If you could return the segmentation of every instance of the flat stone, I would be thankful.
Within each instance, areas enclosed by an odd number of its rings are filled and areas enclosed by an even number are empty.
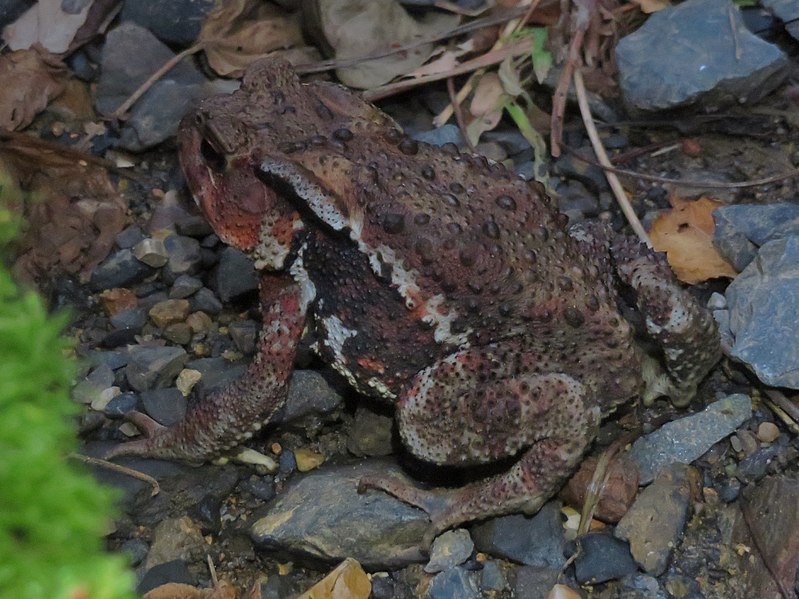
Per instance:
[[[307,557],[329,561],[339,561],[347,557],[353,557],[369,568],[396,568],[424,560],[419,544],[429,524],[426,514],[383,492],[372,490],[360,495],[357,491],[358,482],[365,474],[386,473],[388,466],[380,461],[349,466],[326,467],[312,472],[292,482],[269,507],[265,516],[260,518],[253,524],[251,534],[257,545],[268,550],[282,550],[298,558]]]
[[[561,504],[557,501],[550,501],[534,516],[515,514],[491,519],[470,527],[475,546],[479,551],[527,565],[559,569],[565,562],[564,552],[565,542],[560,512]]]
[[[668,465],[674,463],[689,464],[704,454],[717,442],[729,435],[751,416],[752,408],[751,399],[742,393],[728,396],[709,405],[702,411],[665,424],[655,431],[636,440],[629,454],[638,466],[640,474],[640,484],[648,484]]]
[[[632,555],[644,571],[654,576],[659,576],[665,572],[673,550],[678,544],[689,514],[691,494],[691,467],[681,464],[674,464],[663,469],[653,483],[642,491],[631,507],[619,522],[614,532],[615,536],[629,542]]]
[[[99,265],[93,270],[89,283],[90,289],[95,292],[118,287],[128,287],[140,282],[156,271],[140,261],[135,257],[130,249],[122,249],[110,255]]]

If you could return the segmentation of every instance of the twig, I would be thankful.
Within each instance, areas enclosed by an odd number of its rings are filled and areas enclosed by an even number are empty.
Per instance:
[[[505,39],[518,30],[526,21],[532,12],[539,4],[541,0],[524,0],[515,10],[524,18],[511,20],[506,24],[498,39],[494,44],[488,54],[501,50],[505,45]],[[481,69],[469,78],[456,96],[458,104],[462,102],[472,91],[475,83],[485,72]],[[442,125],[447,122],[454,112],[454,105],[451,101],[434,119],[434,123],[438,126]]]
[[[108,169],[126,178],[140,182],[145,181],[143,177],[137,173],[131,172],[131,169],[118,167],[113,161],[99,157],[71,146],[38,138],[28,134],[8,131],[2,131],[0,135],[0,141],[5,143],[0,148],[26,156],[31,156],[31,150],[42,152],[46,151],[76,162]]]
[[[154,496],[160,493],[160,486],[157,480],[150,476],[140,471],[130,468],[105,460],[91,457],[71,452],[70,457],[84,463],[100,467],[133,477],[147,483],[152,487],[151,496]]]
[[[770,409],[786,424],[794,434],[799,434],[799,407],[787,398],[781,392],[772,389],[768,389],[764,392],[769,396],[765,400]]]
[[[166,73],[177,65],[183,59],[200,51],[205,47],[204,43],[200,42],[175,55],[158,69],[133,92],[108,118],[115,120],[121,120],[125,118],[127,112],[140,97],[149,90],[151,86],[161,78]]]
[[[513,56],[528,53],[532,48],[532,43],[527,39],[522,39],[511,45],[506,46],[500,50],[488,52],[462,64],[446,73],[437,73],[409,80],[405,80],[389,84],[365,91],[362,95],[365,99],[373,101],[387,97],[427,83],[471,72],[484,67],[501,62],[508,55]]]
[[[573,76],[580,112],[595,154],[603,168],[610,167],[610,161],[598,135],[588,103],[584,82],[580,70],[576,69]],[[649,247],[653,247],[644,228],[634,211],[618,178],[614,172],[606,170],[606,177],[621,209],[630,225],[641,241]]]
[[[575,159],[600,168],[610,173],[632,177],[643,180],[684,187],[693,188],[724,189],[743,189],[771,184],[799,176],[799,169],[795,169],[789,172],[761,179],[742,182],[718,183],[675,179],[647,174],[602,164],[596,161],[581,155],[572,148],[563,144],[563,148],[567,150]]]
[[[454,108],[454,112],[456,119],[457,125],[468,148],[472,153],[476,153],[476,150],[469,138],[460,103],[457,99],[454,84],[454,79],[450,76],[447,80],[447,89],[450,99],[450,103]]]

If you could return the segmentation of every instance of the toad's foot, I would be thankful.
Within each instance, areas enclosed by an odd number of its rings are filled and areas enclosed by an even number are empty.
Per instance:
[[[222,390],[211,394],[195,405],[181,422],[169,427],[164,427],[145,415],[137,412],[129,413],[128,418],[142,430],[146,438],[131,441],[112,448],[104,457],[134,456],[202,462],[233,453],[233,449],[249,438],[269,421],[285,400],[288,380],[293,368],[296,347],[305,324],[305,306],[298,287],[286,276],[264,275],[261,284],[261,298],[264,309],[264,324],[257,351],[244,376]]]

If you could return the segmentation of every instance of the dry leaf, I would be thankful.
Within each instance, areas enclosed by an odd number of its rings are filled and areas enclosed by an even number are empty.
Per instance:
[[[671,6],[671,2],[668,0],[633,0],[634,3],[639,5],[640,8],[643,13],[650,14],[662,10]]]
[[[275,5],[257,0],[231,0],[218,3],[217,7],[209,14],[204,23],[198,39],[199,43],[203,44],[208,62],[212,69],[220,76],[239,77],[250,64],[276,51],[304,45],[299,20],[296,15],[288,14]]]
[[[3,84],[0,88],[0,129],[9,131],[22,129],[28,126],[37,114],[46,108],[49,102],[63,91],[68,72],[65,66],[55,57],[32,50],[21,50],[0,56],[0,80]]]
[[[351,558],[347,558],[324,578],[296,599],[368,599],[371,592],[371,584],[368,577],[358,562]]]
[[[39,281],[47,283],[56,275],[63,273],[78,276],[83,283],[87,281],[96,265],[106,257],[113,246],[115,236],[127,223],[127,202],[111,182],[105,169],[83,164],[72,156],[60,155],[49,146],[42,146],[35,137],[18,135],[0,145],[0,169],[13,175],[33,199],[19,209],[24,211],[27,229],[19,243],[14,271],[18,278],[33,286]]]
[[[208,589],[201,589],[187,584],[177,583],[168,583],[155,588],[145,594],[143,599],[234,599],[238,596],[235,588],[225,581],[221,581],[215,587]]]
[[[673,201],[674,208],[656,219],[649,234],[655,250],[666,252],[669,263],[680,280],[692,284],[718,277],[733,277],[737,274],[734,268],[721,257],[712,243],[714,224],[712,212],[723,203],[709,198],[702,198],[695,201]]]
[[[73,39],[86,20],[92,5],[92,1],[86,2],[81,7],[79,3],[58,0],[39,0],[13,23],[3,28],[3,38],[10,49],[15,50],[27,49],[38,45],[55,54],[61,54],[68,50]],[[73,13],[63,9],[65,5],[78,8]]]
[[[421,19],[413,19],[396,0],[315,0],[306,14],[315,35],[323,37],[319,42],[332,48],[337,59],[362,57],[383,52],[393,47],[410,43],[450,30],[456,26],[459,20],[457,15],[429,10]],[[433,50],[433,44],[423,44],[410,50],[359,63],[351,67],[337,69],[336,73],[340,80],[348,86],[363,89],[371,89],[400,76],[413,72],[429,58]]]
[[[453,51],[447,50],[437,58],[422,66],[407,75],[411,77],[415,78],[443,73],[451,72],[459,63],[457,56]]]
[[[474,92],[470,105],[470,112],[477,117],[497,111],[501,106],[501,101],[504,94],[504,90],[499,76],[494,72],[487,72],[480,80]]]

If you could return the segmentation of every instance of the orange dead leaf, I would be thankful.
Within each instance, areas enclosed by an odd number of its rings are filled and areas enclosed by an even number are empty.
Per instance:
[[[143,599],[235,599],[238,595],[235,588],[225,581],[221,581],[215,587],[207,589],[201,589],[187,584],[177,583],[168,583],[155,588],[145,594]]]
[[[275,5],[257,0],[233,0],[221,3],[206,18],[197,41],[203,45],[208,62],[212,69],[221,76],[238,77],[253,62],[276,51],[303,45],[303,39],[298,17],[285,12]]]
[[[684,282],[693,284],[717,277],[733,277],[737,274],[733,267],[719,255],[712,243],[714,224],[712,213],[721,203],[708,197],[693,201],[673,200],[674,208],[656,219],[650,231],[650,237],[656,250],[666,252],[668,260],[678,278]]]

